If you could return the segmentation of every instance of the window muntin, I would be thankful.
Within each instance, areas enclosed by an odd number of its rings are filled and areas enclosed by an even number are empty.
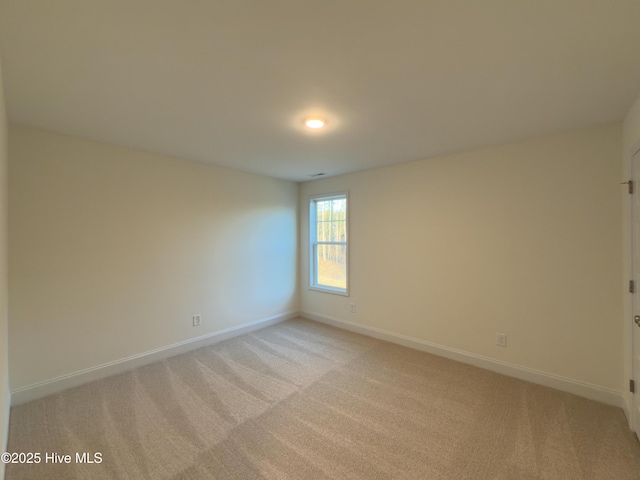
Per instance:
[[[346,193],[334,195],[310,198],[310,288],[347,295],[348,287],[348,207]]]

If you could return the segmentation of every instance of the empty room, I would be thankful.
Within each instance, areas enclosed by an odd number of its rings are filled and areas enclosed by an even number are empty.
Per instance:
[[[636,0],[423,0],[351,0],[319,2],[304,0],[0,0],[0,480],[198,479],[331,479],[640,480],[640,3]]]

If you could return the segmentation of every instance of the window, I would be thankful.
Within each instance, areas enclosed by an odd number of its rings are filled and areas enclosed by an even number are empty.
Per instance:
[[[347,194],[337,194],[329,196],[311,197],[310,202],[310,288],[344,295],[348,295],[348,251]]]

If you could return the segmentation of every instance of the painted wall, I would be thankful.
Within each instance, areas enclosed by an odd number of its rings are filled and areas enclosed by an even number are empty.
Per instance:
[[[302,184],[300,205],[301,305],[303,311],[353,322],[616,391],[622,392],[622,277],[620,181],[621,125],[613,125],[319,180]],[[351,294],[350,298],[308,290],[308,195],[350,191]],[[508,348],[496,347],[496,331],[508,334]],[[348,303],[356,303],[356,314],[349,313]]]
[[[0,436],[0,452],[6,451],[8,432],[10,403],[8,357],[8,297],[7,260],[7,211],[8,207],[7,182],[7,126],[1,68],[0,66]],[[4,478],[4,464],[0,463],[0,478]]]
[[[29,128],[10,127],[9,157],[11,182],[9,211],[11,340],[9,351],[11,389],[19,388],[238,325],[297,310],[297,214],[298,186],[294,183],[105,144],[91,142]],[[202,314],[202,326],[192,327],[193,314]]]
[[[628,112],[623,124],[623,175],[620,181],[626,181],[632,177],[631,158],[634,152],[634,148],[640,147],[640,95]],[[624,342],[624,379],[633,379],[632,364],[632,310],[631,297],[626,290],[622,293],[624,309],[622,319]],[[631,238],[630,234],[631,202],[630,196],[623,191],[622,195],[623,215],[623,280],[628,280],[632,278],[631,261]],[[632,412],[633,395],[625,387],[624,396],[627,412]]]

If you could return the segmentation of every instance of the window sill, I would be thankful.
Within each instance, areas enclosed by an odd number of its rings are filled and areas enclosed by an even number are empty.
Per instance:
[[[319,292],[326,293],[343,296],[348,297],[349,295],[348,291],[346,291],[329,287],[311,286],[311,285],[307,287],[310,290]]]

